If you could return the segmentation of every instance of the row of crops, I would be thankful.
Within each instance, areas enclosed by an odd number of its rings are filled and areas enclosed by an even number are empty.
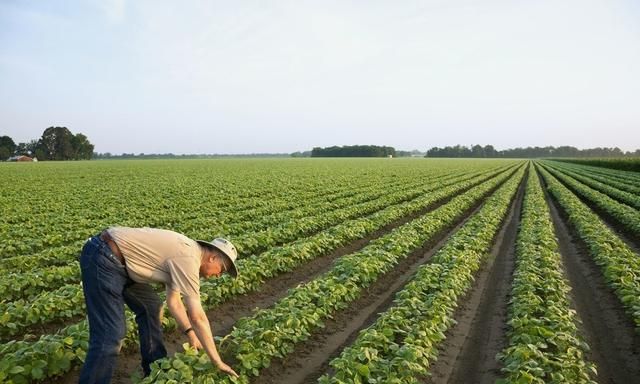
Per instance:
[[[608,158],[584,158],[562,159],[557,159],[564,162],[573,163],[584,165],[593,166],[599,168],[605,168],[619,170],[639,172],[640,170],[640,158],[636,157]]]
[[[319,382],[419,382],[429,371],[449,330],[455,323],[456,309],[473,284],[520,189],[524,188],[520,227],[516,241],[516,267],[512,286],[507,347],[498,355],[504,382],[595,382],[597,367],[588,357],[588,346],[579,330],[579,317],[571,307],[569,283],[565,278],[543,187],[559,205],[636,326],[640,329],[640,260],[631,243],[640,231],[639,200],[640,178],[627,172],[550,161],[378,160],[305,160],[99,162],[42,164],[0,168],[0,172],[15,185],[29,183],[42,193],[25,195],[19,188],[8,188],[1,203],[7,214],[0,219],[0,268],[6,278],[1,279],[0,382],[33,382],[66,374],[82,364],[89,341],[76,255],[85,238],[109,225],[157,226],[182,232],[194,238],[231,237],[241,252],[240,279],[219,278],[202,282],[203,306],[214,313],[217,307],[247,293],[260,291],[271,279],[364,238],[373,237],[362,248],[336,259],[327,271],[301,283],[272,305],[239,320],[220,345],[221,354],[233,360],[240,379],[223,378],[204,354],[190,349],[155,363],[147,382],[248,382],[276,360],[286,358],[337,313],[346,309],[377,281],[411,255],[461,223],[434,254],[395,295],[395,300],[337,356]],[[125,347],[137,344],[133,317],[129,314]],[[165,333],[175,328],[172,318],[165,316]]]

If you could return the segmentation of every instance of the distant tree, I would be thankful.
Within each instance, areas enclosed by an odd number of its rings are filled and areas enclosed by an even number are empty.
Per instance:
[[[75,134],[72,139],[72,144],[74,152],[74,159],[79,160],[88,160],[92,158],[94,147],[94,145],[90,143],[86,135],[80,133]]]
[[[73,158],[74,153],[72,139],[73,141],[73,134],[65,127],[48,127],[43,133],[38,143],[37,149],[42,151],[44,155],[44,160],[67,160]]]
[[[397,151],[392,147],[368,145],[357,145],[353,146],[335,146],[323,148],[315,146],[311,152],[311,157],[380,157],[395,156]]]
[[[310,157],[311,155],[311,151],[305,151],[303,152],[297,151],[290,154],[291,157]]]
[[[412,156],[412,152],[408,151],[404,151],[396,150],[396,156],[399,157],[410,157]]]
[[[498,157],[499,154],[498,153],[492,145],[486,145],[483,149],[485,157],[491,158],[494,157]]]
[[[20,142],[22,143],[18,143],[14,151],[14,155],[18,156],[25,155],[29,156],[31,155],[28,150],[27,148],[27,144],[29,143]]]
[[[38,142],[35,151],[36,156],[45,160],[68,160],[91,159],[94,147],[89,141],[87,137],[83,134],[79,133],[75,135],[66,127],[49,127],[44,131],[42,136]]]
[[[426,157],[482,157],[493,158],[497,157],[510,158],[547,158],[551,157],[556,158],[569,157],[573,158],[584,157],[606,158],[611,157],[640,156],[640,149],[633,152],[624,152],[620,149],[616,147],[612,148],[594,148],[581,150],[571,146],[551,147],[553,146],[541,147],[532,147],[507,149],[502,151],[496,151],[493,146],[489,145],[482,147],[475,145],[470,148],[463,146],[457,145],[453,147],[449,146],[443,148],[433,147],[427,151]]]
[[[16,145],[12,138],[8,136],[0,136],[0,160],[6,160],[10,157],[12,156],[15,151],[16,147]]]
[[[477,158],[482,158],[486,156],[483,147],[479,145],[475,145],[471,147],[472,157]]]
[[[24,142],[18,143],[14,152],[14,155],[19,156],[24,155],[29,156],[33,156],[35,155],[38,143],[38,142],[39,141],[34,139],[26,143]]]
[[[554,152],[554,156],[563,157],[576,157],[580,156],[580,152],[577,148],[570,146],[561,146],[556,148]]]
[[[426,157],[445,157],[449,158],[468,157],[473,157],[472,155],[473,153],[471,149],[465,146],[457,145],[453,147],[449,146],[442,148],[434,147],[427,151]]]
[[[433,147],[428,150],[427,151],[425,157],[443,157],[439,155],[441,150],[439,147]]]

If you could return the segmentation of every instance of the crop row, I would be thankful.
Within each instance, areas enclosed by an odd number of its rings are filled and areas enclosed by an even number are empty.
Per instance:
[[[621,182],[630,184],[639,187],[640,185],[640,176],[637,172],[633,172],[618,170],[611,169],[583,164],[561,162],[565,165],[569,167],[574,167],[595,174],[614,179]]]
[[[290,212],[292,217],[286,219],[279,217],[269,223],[255,222],[253,226],[257,231],[250,231],[234,239],[234,244],[240,249],[248,249],[253,252],[258,252],[265,249],[327,226],[355,215],[362,215],[391,203],[405,199],[411,199],[423,192],[423,188],[417,189],[414,184],[396,191],[390,195],[386,195],[382,192],[363,196],[359,195],[349,198],[342,199],[339,204],[335,204],[331,207],[327,204],[316,204],[307,209],[302,209]],[[44,289],[51,290],[68,283],[79,281],[79,266],[75,261],[75,257],[69,258],[71,265],[35,268],[28,272],[11,273],[6,275],[6,279],[0,280],[0,291],[7,292],[2,301],[12,301],[20,298],[31,299]],[[232,228],[233,232],[242,231],[242,227],[248,227],[242,222],[238,222],[238,229]],[[73,250],[74,255],[78,253],[79,247]],[[302,216],[301,220],[293,220]]]
[[[313,212],[325,212],[330,207],[318,205],[326,202],[322,198],[319,204],[317,201],[307,201],[309,207],[299,208],[292,211],[276,212],[267,212],[261,209],[262,217],[255,218],[251,211],[246,212],[244,216],[240,216],[238,221],[230,225],[206,225],[193,218],[183,225],[189,235],[199,238],[209,238],[215,235],[216,226],[223,226],[225,230],[224,236],[233,237],[238,249],[242,248],[241,254],[261,251],[267,248],[249,239],[245,243],[240,239],[234,239],[237,234],[246,233],[249,228],[255,232],[272,227],[282,227],[282,223],[292,221],[283,215],[289,214],[293,217],[307,217]],[[42,267],[43,262],[50,266],[54,264],[67,263],[74,260],[78,250],[81,246],[81,242],[72,246],[49,249],[39,254],[28,256],[18,256],[0,261],[0,263],[5,270],[14,270],[18,268],[28,271]],[[370,186],[359,193],[360,199],[341,199],[334,203],[331,199],[336,196],[330,194],[327,198],[330,204],[337,204],[336,207],[343,207],[361,201],[365,202],[380,197],[385,192]],[[408,191],[413,187],[420,187],[423,179],[410,183],[401,188]],[[437,175],[424,180],[424,182],[435,179]],[[86,232],[82,235],[86,238],[90,232]],[[276,203],[274,209],[279,209]],[[267,237],[268,233],[261,236]],[[285,227],[279,230],[286,230]],[[124,225],[127,223],[118,223]]]
[[[570,223],[575,229],[578,235],[586,245],[589,253],[600,267],[606,281],[613,289],[631,318],[635,322],[636,329],[640,331],[640,279],[638,279],[638,271],[640,271],[640,255],[634,253],[630,247],[608,228],[594,212],[569,190],[544,169],[538,168],[544,179],[550,192],[560,205],[568,217]]]
[[[88,235],[112,224],[135,226],[157,226],[178,231],[193,237],[209,238],[218,236],[231,237],[243,232],[242,225],[253,225],[263,219],[322,200],[329,201],[340,200],[354,188],[370,191],[387,191],[374,186],[384,185],[391,189],[396,185],[418,184],[424,180],[449,174],[460,174],[472,171],[487,171],[505,165],[488,163],[471,167],[453,163],[438,167],[427,164],[407,169],[385,166],[383,175],[378,168],[372,172],[366,167],[358,166],[357,173],[362,177],[354,177],[353,172],[339,172],[335,168],[313,167],[313,173],[286,171],[273,174],[271,168],[259,175],[251,173],[250,183],[216,183],[213,189],[209,183],[201,183],[204,174],[211,173],[210,168],[200,169],[201,164],[186,165],[179,168],[180,180],[167,180],[171,173],[157,175],[151,174],[147,180],[136,172],[128,173],[119,178],[115,177],[122,167],[112,167],[106,175],[102,172],[83,173],[66,183],[56,183],[53,187],[40,179],[34,179],[30,185],[31,195],[16,194],[20,189],[20,183],[28,183],[28,174],[21,174],[13,180],[12,188],[3,189],[3,199],[0,203],[3,213],[1,220],[9,216],[7,211],[19,208],[19,219],[7,224],[9,229],[20,233],[0,231],[0,248],[12,242],[18,247],[30,247],[30,242],[42,242],[44,237],[66,237],[51,242],[58,245],[36,246],[38,253],[16,257],[9,253],[0,258],[0,270],[8,272],[22,271],[67,263],[72,260]],[[243,204],[246,199],[234,197],[246,193],[246,189],[261,197]],[[230,185],[238,185],[235,189],[218,200],[218,192],[228,190]],[[246,162],[242,162],[243,168],[233,168],[234,174],[244,174]],[[148,162],[143,168],[144,172],[155,171]],[[41,212],[48,212],[52,217],[41,218],[37,216]],[[300,192],[306,189],[316,192],[313,196]],[[217,170],[208,181],[221,177]],[[241,251],[244,254],[258,251],[249,249]],[[269,225],[282,222],[275,219],[269,221]],[[83,181],[98,178],[94,184]],[[44,174],[41,179],[49,179],[52,175]],[[15,199],[4,198],[12,194],[16,195]],[[91,163],[93,167],[102,168],[99,164]],[[45,188],[51,195],[45,193],[39,188]],[[134,186],[138,181],[143,188]],[[60,187],[73,189],[68,192]],[[196,173],[198,182],[192,179]],[[229,194],[235,199],[227,199]],[[288,176],[295,174],[297,179]],[[38,232],[47,229],[45,234]],[[83,180],[80,185],[76,179]],[[130,197],[128,192],[136,193]]]
[[[81,288],[78,284],[68,284],[56,290],[43,293],[31,301],[19,300],[8,303],[0,303],[0,309],[6,313],[0,320],[3,331],[2,336],[15,334],[23,332],[27,327],[61,318],[68,318],[83,313],[83,298]],[[401,192],[386,196],[388,197],[376,202],[372,209],[366,208],[362,216],[369,211],[386,207],[400,201],[404,200],[404,196]],[[444,196],[451,191],[444,186],[427,186],[421,191],[425,193],[437,189],[437,192],[431,194],[431,198],[434,199],[440,196]],[[454,190],[467,187],[464,179],[453,179]],[[477,183],[483,176],[479,176],[471,179],[473,183]],[[352,207],[354,211],[364,207]]]
[[[296,344],[307,339],[314,330],[323,326],[323,321],[336,312],[347,307],[349,303],[359,297],[362,291],[395,266],[401,260],[443,231],[449,228],[501,182],[505,179],[506,175],[488,181],[459,196],[437,209],[395,229],[391,233],[373,241],[360,251],[338,259],[327,273],[290,291],[288,296],[277,302],[273,307],[257,311],[253,316],[239,320],[232,331],[221,343],[220,347],[223,354],[232,356],[238,363],[236,367],[241,378],[233,381],[247,383],[249,377],[259,375],[260,369],[269,366],[273,359],[285,357],[292,352]],[[211,367],[201,355],[192,352],[179,353],[170,359],[164,359],[153,364],[151,375],[142,382],[146,383],[158,383],[181,382],[192,380],[196,382],[230,382],[229,378]]]
[[[232,279],[227,282],[222,279],[206,280],[201,283],[201,291],[208,296],[203,302],[209,307],[219,304],[236,294],[259,290],[267,279],[279,274],[287,272],[319,255],[326,254],[343,245],[372,233],[390,223],[446,200],[472,187],[477,188],[480,183],[490,183],[503,180],[515,171],[511,169],[488,177],[484,175],[448,186],[444,186],[409,203],[391,207],[362,219],[348,221],[315,236],[295,242],[285,247],[277,247],[259,256],[252,256],[242,266],[243,274],[236,279]]]
[[[612,175],[595,171],[583,166],[547,161],[546,163],[552,164],[558,168],[570,170],[575,173],[592,179],[626,192],[631,193],[636,195],[640,195],[640,181],[635,183],[627,178],[622,179]]]
[[[392,306],[377,319],[375,323],[360,333],[355,341],[330,362],[333,372],[319,378],[319,383],[418,383],[418,377],[428,374],[429,364],[437,358],[438,346],[445,338],[445,333],[455,322],[453,317],[458,300],[472,285],[474,275],[487,255],[505,217],[523,175],[522,170],[488,199],[483,207],[458,230],[432,258],[431,262],[420,267],[411,281],[397,294]]]
[[[590,176],[585,176],[568,169],[551,164],[547,162],[546,165],[551,168],[571,177],[587,186],[607,195],[608,196],[639,211],[640,207],[640,195],[639,195],[621,190],[610,185],[610,182],[601,182]]]
[[[208,238],[218,236],[232,238],[243,255],[262,251],[268,248],[250,236],[245,239],[235,238],[238,234],[246,233],[247,227],[252,228],[255,233],[261,228],[278,227],[280,232],[290,231],[292,226],[295,228],[295,224],[281,217],[272,218],[272,214],[265,214],[263,218],[251,219],[246,218],[230,225],[214,223],[204,223],[194,218],[187,220],[181,225],[182,232],[196,238]],[[82,242],[78,242],[68,246],[55,247],[30,256],[18,256],[4,259],[0,259],[0,268],[6,271],[28,271],[41,269],[44,263],[48,266],[64,264],[74,261]],[[439,176],[442,174],[435,172],[431,176],[407,183],[401,189],[410,191],[413,185],[419,187],[424,183],[433,182],[439,178],[444,181],[451,177],[459,177],[464,176],[466,172],[453,173],[453,176]],[[387,191],[370,185],[364,192],[365,198],[370,195],[372,191],[380,191],[375,197],[379,197]],[[304,217],[313,209],[309,208],[297,213],[293,216]],[[261,236],[268,239],[272,235],[268,229]],[[225,232],[216,234],[215,230],[220,226],[224,227]],[[170,222],[163,222],[161,226],[165,228],[171,228]],[[118,222],[119,225],[130,225],[129,221]],[[474,174],[490,172],[494,170],[488,169]],[[315,209],[316,212],[323,212],[323,209]],[[250,211],[247,217],[253,216]],[[81,235],[86,238],[87,232]],[[283,222],[287,223],[283,229]],[[390,188],[395,184],[391,183]]]
[[[0,311],[4,311],[5,315],[0,320],[0,325],[3,325],[0,337],[22,333],[29,327],[35,324],[40,324],[60,318],[68,318],[83,313],[84,309],[81,287],[77,284],[67,284],[57,289],[41,293],[30,300],[23,299],[0,303]],[[389,205],[393,205],[428,192],[442,188],[434,182],[433,184],[422,188],[417,191],[399,191],[360,205],[355,205],[340,211],[317,216],[312,219],[304,220],[304,223],[292,222],[280,227],[282,231],[272,231],[273,237],[260,239],[264,242],[274,246],[279,243],[284,243],[310,234],[312,230],[324,229],[338,222],[375,212]],[[79,273],[77,265],[73,272],[77,281]],[[451,183],[458,184],[461,180],[455,179]],[[64,273],[71,273],[65,269]]]
[[[261,205],[255,209],[231,206],[226,208],[231,212],[224,215],[233,217],[214,216],[210,213],[206,214],[194,212],[181,212],[171,216],[170,220],[158,224],[163,227],[172,226],[171,223],[182,222],[181,226],[186,230],[191,230],[195,228],[207,228],[207,238],[214,236],[240,233],[249,229],[256,231],[260,228],[267,228],[287,220],[287,216],[304,217],[310,212],[326,210],[337,204],[341,204],[345,200],[350,203],[372,199],[381,195],[369,185],[353,191],[340,189],[337,193],[332,193],[316,195],[303,195],[300,200],[283,197],[277,200],[271,200],[269,205]],[[82,241],[89,235],[97,231],[100,226],[99,222],[117,223],[121,225],[131,224],[133,226],[140,222],[131,217],[128,211],[127,216],[120,219],[113,217],[108,220],[89,221],[85,218],[81,221],[72,220],[75,226],[73,230],[65,233],[65,239],[61,238],[61,234],[50,234],[46,236],[60,236],[57,242],[39,238],[37,233],[33,233],[28,241],[22,238],[13,238],[3,244],[5,254],[14,250],[9,248],[13,242],[16,247],[38,249],[47,246],[41,253],[17,256],[9,260],[5,259],[1,265],[6,269],[13,270],[20,267],[23,271],[43,266],[35,263],[41,260],[46,260],[49,265],[55,259],[65,262],[72,259]],[[248,247],[241,252],[255,252],[259,250]],[[157,222],[159,216],[155,212],[153,216]],[[140,212],[147,210],[141,207]],[[82,212],[75,212],[79,216]],[[211,222],[215,217],[215,223]]]
[[[544,167],[559,180],[565,184],[573,191],[599,209],[605,212],[617,221],[628,233],[635,234],[640,234],[640,212],[633,208],[619,202],[600,192],[588,187],[574,179],[555,170],[543,164]]]
[[[636,172],[640,171],[640,159],[637,157],[617,157],[615,158],[601,158],[561,159],[561,161],[583,165],[583,164],[615,170],[619,170],[621,172]]]
[[[576,325],[577,319],[574,311],[570,308],[569,295],[570,287],[563,274],[561,259],[550,214],[536,172],[532,169],[529,176],[522,208],[521,222],[516,241],[516,264],[510,302],[509,317],[508,345],[499,356],[503,366],[502,371],[507,376],[500,383],[583,383],[596,384],[589,375],[596,374],[594,365],[586,360],[585,355],[588,350],[587,344],[581,339]]]
[[[227,194],[224,187],[231,184],[216,184],[216,188],[202,183],[187,185],[182,181],[173,179],[174,175],[163,175],[151,186],[145,183],[145,190],[131,189],[130,185],[123,185],[123,180],[133,184],[132,178],[113,180],[113,184],[105,183],[104,178],[114,178],[113,175],[96,174],[82,184],[88,186],[79,193],[77,181],[68,185],[57,185],[44,190],[40,186],[32,187],[33,197],[9,191],[1,203],[6,223],[0,224],[0,237],[4,239],[0,245],[0,255],[5,257],[20,254],[27,254],[55,246],[66,245],[82,239],[106,223],[127,223],[150,226],[175,224],[177,230],[184,232],[182,224],[200,220],[210,229],[209,234],[224,233],[227,224],[253,220],[268,212],[281,211],[300,206],[315,199],[326,199],[334,194],[337,199],[343,194],[350,195],[359,188],[367,189],[371,186],[351,179],[346,175],[333,175],[335,183],[322,182],[296,187],[298,181],[280,178],[265,180],[265,175],[260,175],[253,179],[260,183],[259,187],[247,185]],[[387,178],[386,183],[396,183],[400,181]],[[25,204],[25,200],[36,200],[29,204]],[[50,226],[41,223],[56,223]],[[14,215],[11,210],[18,210]]]
[[[307,239],[302,239],[284,247],[278,247],[259,256],[253,256],[239,261],[239,266],[242,271],[239,279],[233,280],[225,276],[215,280],[203,281],[201,287],[205,307],[211,307],[235,295],[259,289],[268,278],[292,269],[298,265],[335,249],[349,242],[367,235],[389,223],[475,185],[487,177],[479,176],[473,179],[435,192],[399,206],[391,206],[366,218],[351,220]],[[88,338],[86,322],[82,320],[79,324],[67,327],[55,335],[47,335],[34,342],[20,341],[12,341],[0,347],[0,355],[5,356],[0,363],[0,372],[7,372],[12,367],[17,366],[31,368],[35,361],[45,361],[49,367],[64,367],[59,369],[48,369],[45,374],[48,378],[65,372],[66,362],[71,359],[73,365],[83,359]],[[128,332],[124,345],[135,343],[135,336]],[[14,377],[29,377],[27,373],[19,373]],[[56,353],[43,354],[42,351],[56,350]],[[508,176],[504,173],[495,178],[499,180]],[[167,327],[173,325],[167,316]],[[132,320],[130,317],[128,329],[132,329]]]

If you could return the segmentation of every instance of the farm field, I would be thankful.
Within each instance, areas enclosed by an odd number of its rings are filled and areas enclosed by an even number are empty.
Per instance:
[[[239,382],[244,383],[633,383],[640,377],[640,173],[551,160],[355,159],[220,159],[64,162],[1,164],[0,271],[0,383],[76,383],[87,346],[88,332],[76,258],[85,239],[111,225],[146,226],[173,229],[195,239],[230,238],[238,248],[240,277],[234,281],[227,276],[202,282],[203,298],[221,353],[242,377],[234,381],[217,373],[204,354],[182,347],[186,341],[167,312],[164,337],[171,356],[156,363],[149,378],[142,380],[133,316],[128,314],[128,330],[113,383]]]

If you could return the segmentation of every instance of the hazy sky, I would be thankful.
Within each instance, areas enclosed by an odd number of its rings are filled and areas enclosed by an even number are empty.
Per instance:
[[[38,138],[48,126],[61,126],[86,134],[99,152],[202,153],[293,152],[319,146],[365,144],[389,145],[407,150],[449,145],[493,144],[498,149],[520,146],[573,145],[578,147],[617,146],[625,150],[640,148],[640,0],[581,0],[303,1],[222,1],[94,0],[84,1],[0,0],[0,135],[10,135],[17,143]]]

